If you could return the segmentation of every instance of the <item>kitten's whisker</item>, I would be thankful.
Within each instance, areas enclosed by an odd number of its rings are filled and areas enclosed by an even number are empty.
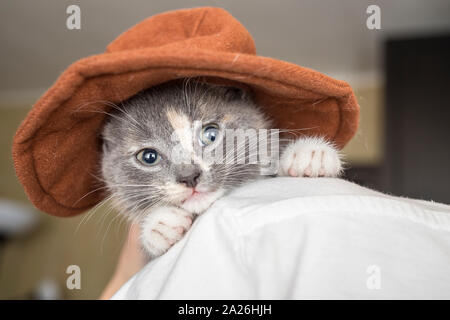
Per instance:
[[[142,125],[140,122],[139,122],[123,109],[119,107],[119,106],[112,102],[104,100],[99,100],[95,102],[103,103],[109,106],[114,108],[114,109],[119,111],[123,114],[130,120],[134,122],[140,129]],[[123,106],[123,102],[121,102],[122,107]]]
[[[111,227],[115,221],[117,219],[121,220],[121,215],[117,214],[109,223],[105,232],[102,239],[100,249],[100,250],[103,255],[104,244],[107,235]],[[117,236],[117,233],[116,234]]]
[[[73,205],[74,206],[80,201],[89,195],[95,192],[100,190],[109,188],[109,186],[104,186],[97,188],[87,193],[76,201]]]
[[[101,109],[91,110],[80,110],[83,108],[91,104],[97,104],[99,103],[104,104],[111,107],[117,108],[121,110],[118,106],[113,103],[109,101],[103,100],[97,100],[95,101],[90,101],[83,104],[74,111],[74,113],[83,111],[86,112],[104,114],[112,117],[118,120],[119,121],[126,121],[126,119],[119,117]],[[129,118],[127,122],[137,129],[141,130],[143,129],[140,123],[138,122],[134,119],[134,121],[129,121]],[[127,113],[122,110],[126,115]]]
[[[98,210],[101,207],[108,203],[108,202],[112,197],[112,195],[107,197],[101,201],[91,209],[90,209],[88,213],[84,215],[84,216],[80,222],[77,226],[74,232],[76,235],[82,225],[87,223],[91,218]]]

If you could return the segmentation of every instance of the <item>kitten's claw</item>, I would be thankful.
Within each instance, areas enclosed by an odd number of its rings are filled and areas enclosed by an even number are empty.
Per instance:
[[[151,211],[143,220],[142,226],[141,241],[143,245],[150,255],[150,256],[155,257],[159,256],[166,252],[169,248],[182,238],[183,234],[191,227],[194,215],[180,208],[174,207],[159,207]]]
[[[280,175],[284,176],[303,177],[301,176],[312,177],[336,177],[342,172],[342,164],[337,150],[332,145],[321,138],[301,138],[287,146],[280,160]]]

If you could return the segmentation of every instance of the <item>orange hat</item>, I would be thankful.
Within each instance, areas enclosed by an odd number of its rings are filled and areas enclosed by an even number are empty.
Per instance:
[[[274,121],[277,128],[290,129],[311,128],[303,132],[327,136],[339,147],[343,147],[352,137],[357,129],[359,109],[351,88],[347,83],[333,79],[315,71],[282,61],[256,55],[254,42],[248,31],[224,9],[206,7],[167,12],[150,17],[122,34],[109,45],[105,53],[85,58],[74,63],[60,76],[56,82],[35,104],[17,131],[13,143],[13,155],[16,172],[29,198],[38,209],[57,216],[71,216],[87,210],[101,201],[105,195],[98,189],[98,181],[94,175],[98,173],[101,141],[99,137],[105,116],[104,112],[111,108],[108,102],[117,103],[131,97],[142,90],[177,78],[200,77],[230,81],[242,84],[253,91],[256,101]]]

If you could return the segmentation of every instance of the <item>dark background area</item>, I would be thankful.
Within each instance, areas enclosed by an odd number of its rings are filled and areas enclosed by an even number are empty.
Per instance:
[[[403,196],[446,203],[450,203],[450,102],[449,98],[450,88],[450,33],[437,36],[387,40],[384,46],[385,98],[386,133],[385,138],[385,156],[383,162],[375,167],[356,166],[350,168],[346,174],[349,179],[382,191]]]

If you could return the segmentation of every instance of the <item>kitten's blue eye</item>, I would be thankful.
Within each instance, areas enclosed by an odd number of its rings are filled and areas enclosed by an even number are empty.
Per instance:
[[[160,158],[160,156],[156,150],[148,148],[144,149],[143,149],[137,153],[136,157],[142,164],[150,166],[155,165],[159,162]]]
[[[219,126],[216,124],[212,123],[207,125],[202,128],[200,139],[201,144],[205,146],[208,145],[212,144],[218,137],[220,132],[219,130]]]

